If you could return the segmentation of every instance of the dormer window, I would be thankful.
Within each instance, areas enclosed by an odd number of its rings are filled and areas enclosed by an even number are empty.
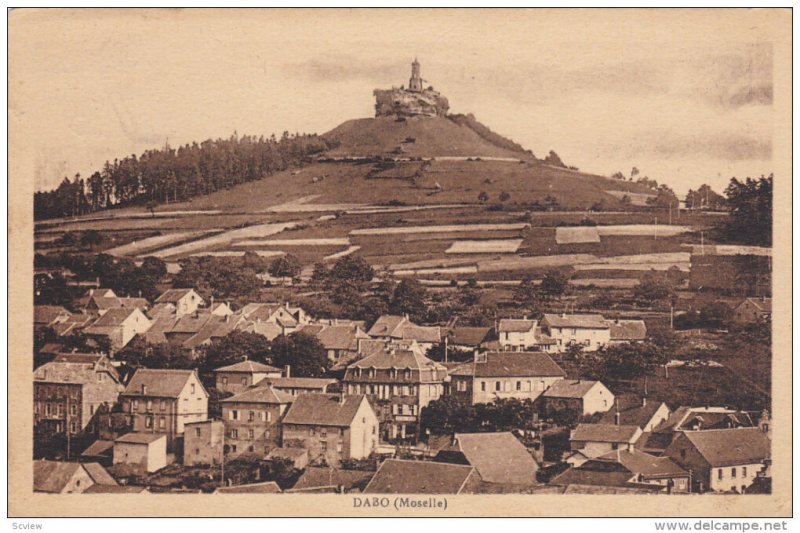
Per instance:
[[[404,373],[404,379],[409,380],[411,379],[411,369],[406,369]]]
[[[376,372],[375,368],[370,368],[369,371],[369,376],[370,378],[374,378],[376,376]]]

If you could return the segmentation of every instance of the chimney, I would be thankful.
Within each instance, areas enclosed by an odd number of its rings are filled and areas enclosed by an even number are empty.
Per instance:
[[[528,316],[526,315],[524,315],[523,318],[523,320],[528,320]]]
[[[456,435],[454,432],[451,436],[451,446],[456,446],[457,444],[457,440]]]
[[[291,377],[291,366],[289,365],[285,365],[284,370],[284,377],[288,378]]]
[[[647,404],[647,396],[643,396],[642,399],[642,405],[644,408]]]
[[[618,426],[620,425],[620,413],[618,412],[616,412],[614,417],[615,425]]]
[[[147,391],[147,387],[146,384],[142,383],[141,388],[141,393],[142,395],[146,395]]]

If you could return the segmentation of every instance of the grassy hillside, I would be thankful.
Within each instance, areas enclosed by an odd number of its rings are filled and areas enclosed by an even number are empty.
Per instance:
[[[500,146],[482,137],[471,127],[457,123],[447,118],[415,117],[400,121],[390,117],[379,117],[350,120],[323,135],[324,140],[339,145],[328,152],[333,156],[381,156],[400,155],[408,157],[430,157],[443,156],[528,158],[529,154]]]

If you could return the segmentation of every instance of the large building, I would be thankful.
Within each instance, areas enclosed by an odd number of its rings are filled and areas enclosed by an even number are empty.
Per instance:
[[[61,354],[53,361],[34,370],[34,425],[37,430],[53,435],[64,434],[68,431],[72,436],[82,432],[92,423],[98,408],[102,405],[109,407],[115,404],[123,388],[119,376],[106,356],[94,354]]]
[[[134,432],[143,433],[162,433],[167,435],[167,446],[172,449],[177,439],[183,436],[185,424],[206,420],[208,413],[208,395],[195,370],[138,369],[120,397],[124,414],[128,415]]]
[[[374,353],[351,365],[347,368],[343,382],[344,390],[349,394],[366,394],[381,422],[381,434],[384,439],[391,441],[412,441],[418,439],[418,427],[420,411],[432,401],[438,399],[443,393],[447,371],[445,367],[424,356],[415,342],[405,347],[390,344],[384,349]]]
[[[492,402],[499,399],[511,398],[535,400],[554,383],[565,378],[565,373],[547,354],[536,352],[490,352],[477,355],[474,362],[465,363],[450,371],[450,382],[447,388],[450,395],[473,404]]]
[[[295,399],[282,421],[282,438],[284,447],[301,447],[306,448],[310,461],[323,460],[327,465],[338,466],[342,460],[367,458],[376,450],[379,442],[378,431],[378,419],[365,396],[361,395],[348,396],[344,395],[313,394],[300,396]]]
[[[563,351],[572,345],[576,345],[587,351],[595,351],[610,343],[611,338],[610,323],[600,314],[545,314],[541,322],[542,328],[548,336],[556,341],[558,351]]]
[[[291,395],[268,386],[258,386],[246,389],[233,396],[220,400],[223,422],[225,426],[225,446],[230,457],[248,453],[255,453],[264,456],[281,445],[280,422],[288,407],[296,399]]]

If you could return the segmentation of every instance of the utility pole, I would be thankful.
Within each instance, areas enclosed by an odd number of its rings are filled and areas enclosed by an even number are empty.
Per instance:
[[[670,306],[670,329],[673,330],[674,328],[674,306],[672,303]]]
[[[67,460],[71,459],[70,458],[71,453],[71,439],[69,423],[69,389],[66,392],[66,398],[65,415],[64,419],[65,423],[66,441],[66,452]]]
[[[657,239],[657,231],[658,219],[659,218],[655,217],[654,224],[654,239]]]
[[[701,255],[705,255],[704,252],[704,232],[701,231],[700,233],[701,239]]]

